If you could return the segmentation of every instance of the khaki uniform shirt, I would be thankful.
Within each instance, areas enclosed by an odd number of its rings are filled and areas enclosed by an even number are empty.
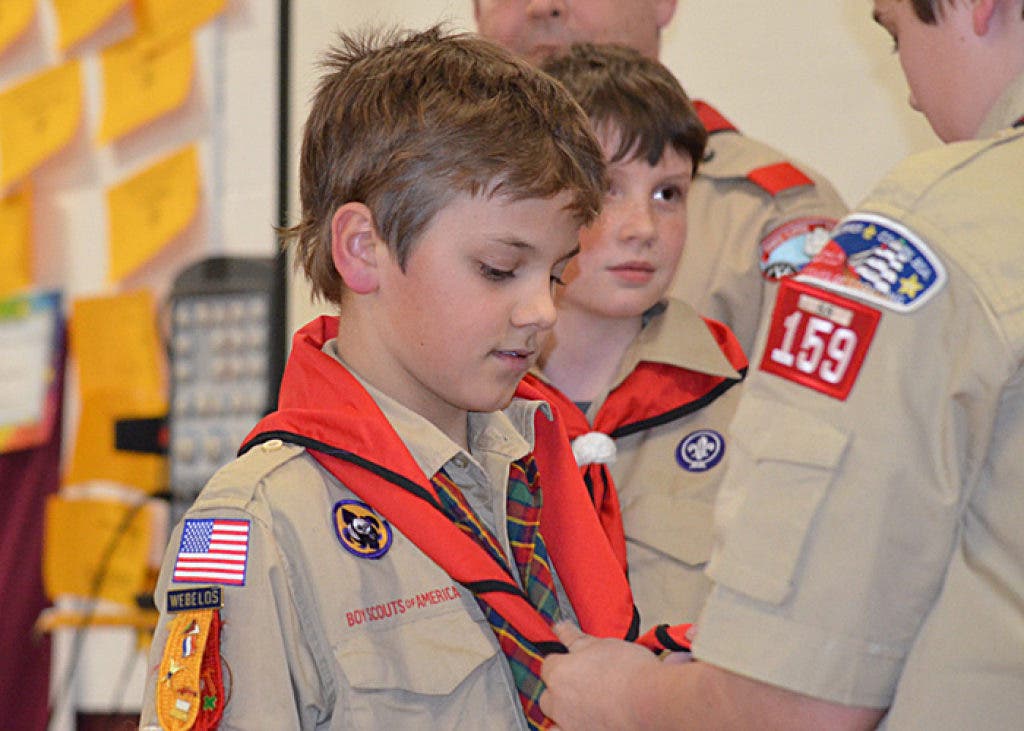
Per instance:
[[[743,399],[732,426],[734,449],[716,510],[716,547],[708,570],[716,584],[701,617],[694,651],[699,658],[739,673],[837,703],[891,709],[886,721],[889,729],[1011,729],[1024,724],[1024,209],[1024,129],[1009,129],[1024,113],[1024,75],[991,112],[977,140],[950,145],[910,158],[896,168],[859,207],[869,218],[896,223],[933,256],[938,286],[919,288],[929,280],[926,267],[900,281],[901,307],[869,294],[839,293],[881,313],[866,355],[845,402],[759,369],[760,356],[754,359]]]
[[[781,153],[732,129],[710,134],[707,152],[687,196],[688,226],[687,241],[670,294],[691,304],[699,314],[724,322],[732,329],[747,354],[753,352],[757,330],[761,320],[763,298],[770,304],[774,287],[761,266],[779,271],[775,255],[787,250],[813,248],[827,241],[827,230],[849,210],[831,184],[818,173],[800,165],[799,170],[814,182],[810,185],[794,185],[774,194],[746,177],[751,171],[786,161]],[[810,255],[796,260],[796,266],[806,262]],[[792,268],[782,267],[781,273],[793,272]]]
[[[457,584],[423,552],[392,526],[394,538],[385,562],[355,556],[344,549],[335,533],[331,510],[340,499],[359,499],[301,448],[273,440],[255,448],[216,474],[187,513],[188,518],[239,518],[252,521],[245,586],[223,586],[221,653],[230,691],[221,728],[256,729],[526,729],[526,725],[508,663],[472,594]],[[470,415],[470,456],[422,418],[379,392],[370,392],[427,476],[443,466],[509,551],[504,521],[508,466],[533,448],[533,417],[540,402],[514,401],[505,412]],[[168,614],[163,612],[153,642],[141,722],[142,727],[157,727],[154,700],[158,669],[167,637]],[[171,538],[155,597],[163,610],[167,590],[191,586],[169,582],[183,528],[179,524]],[[564,616],[575,619],[563,591],[558,593]]]
[[[676,624],[695,621],[711,584],[702,572],[711,552],[712,509],[720,480],[725,470],[722,460],[731,445],[724,430],[731,419],[743,386],[741,382],[707,404],[695,404],[695,410],[671,422],[616,439],[617,457],[610,469],[619,497],[625,533],[630,583],[644,630],[658,624]],[[661,362],[695,371],[737,379],[741,377],[725,357],[701,318],[685,303],[670,299],[666,310],[651,319],[628,350],[610,390],[619,385],[642,360]],[[713,432],[706,454],[693,455],[682,446],[698,440],[706,430]],[[587,415],[592,423],[604,400],[604,396],[590,404]]]

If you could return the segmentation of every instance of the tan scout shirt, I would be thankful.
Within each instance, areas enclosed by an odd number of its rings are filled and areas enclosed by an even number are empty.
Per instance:
[[[617,457],[610,469],[619,497],[627,545],[627,555],[630,583],[644,629],[663,623],[676,624],[695,621],[711,584],[702,572],[711,552],[712,508],[730,445],[725,429],[731,419],[743,386],[741,382],[707,404],[695,405],[694,411],[670,422],[616,439]],[[651,319],[628,350],[609,391],[619,385],[642,360],[665,363],[695,371],[731,378],[741,378],[721,351],[701,318],[685,303],[670,299],[666,310]],[[699,439],[702,431],[711,430],[725,441],[709,447],[706,462],[692,457],[682,445]],[[590,405],[587,415],[591,423],[603,404],[604,397]]]
[[[747,354],[752,353],[765,299],[770,304],[774,286],[762,273],[762,251],[780,251],[785,247],[812,248],[821,244],[828,229],[847,213],[848,208],[830,183],[818,173],[801,165],[797,166],[814,184],[790,187],[774,195],[748,178],[751,171],[786,161],[781,153],[734,130],[723,130],[709,135],[708,151],[688,194],[688,224],[687,241],[670,295],[690,303],[699,314],[724,322],[733,330]],[[809,228],[818,228],[818,233],[808,233]]]
[[[386,562],[357,557],[342,548],[332,523],[333,506],[341,499],[358,499],[300,447],[274,441],[258,446],[216,474],[185,517],[241,518],[252,522],[245,586],[225,586],[221,655],[230,675],[230,692],[221,729],[526,729],[526,725],[507,661],[474,598],[396,529]],[[503,522],[508,464],[532,449],[533,417],[538,404],[516,400],[504,413],[470,415],[470,457],[425,420],[378,393],[373,395],[427,475],[443,465],[472,498],[494,528]],[[141,722],[142,727],[156,727],[154,696],[169,616],[163,612],[153,642]],[[166,592],[191,585],[169,582],[181,536],[180,524],[171,537],[156,595],[157,606],[164,609]],[[498,530],[507,551],[508,535]]]
[[[979,140],[949,145],[908,159],[890,174],[852,215],[900,225],[908,234],[880,254],[898,252],[908,240],[932,252],[942,286],[921,288],[929,268],[903,273],[896,298],[824,288],[881,313],[877,328],[846,401],[757,369],[756,357],[732,428],[734,448],[716,513],[717,541],[709,572],[716,584],[700,621],[694,653],[702,659],[747,676],[843,704],[891,708],[886,723],[890,729],[1011,729],[1024,724],[1024,232],[1024,130],[1008,127],[1024,114],[1024,76],[1020,77],[988,117]]]

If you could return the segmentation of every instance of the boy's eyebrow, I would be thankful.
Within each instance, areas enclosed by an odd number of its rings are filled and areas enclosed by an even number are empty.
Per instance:
[[[537,248],[532,244],[522,239],[511,237],[501,237],[496,239],[497,243],[517,249],[529,249],[531,250]]]
[[[538,247],[524,240],[510,237],[497,239],[497,243],[521,250],[527,250],[534,251]],[[578,241],[573,249],[558,259],[559,262],[573,258],[581,251],[581,247]]]

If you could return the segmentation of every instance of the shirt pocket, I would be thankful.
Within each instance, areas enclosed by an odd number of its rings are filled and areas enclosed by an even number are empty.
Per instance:
[[[690,567],[698,567],[707,563],[711,553],[713,542],[713,507],[711,503],[679,495],[654,493],[638,496],[631,501],[623,516],[627,540],[644,545]]]
[[[506,661],[488,624],[461,612],[448,612],[411,621],[382,630],[368,631],[344,640],[337,648],[336,655],[348,685],[347,711],[354,729],[480,728],[481,719],[495,719],[494,728],[523,728],[519,703]]]
[[[713,580],[733,590],[772,604],[782,604],[792,591],[800,557],[811,532],[815,517],[851,438],[845,431],[800,408],[759,398],[747,392],[741,401],[731,427],[733,448],[727,475],[717,498],[715,513],[715,545],[706,571]]]

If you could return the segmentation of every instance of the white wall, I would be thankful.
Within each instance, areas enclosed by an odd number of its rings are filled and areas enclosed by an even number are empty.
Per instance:
[[[855,204],[881,175],[905,155],[937,143],[925,121],[906,105],[906,88],[887,35],[871,21],[869,0],[680,0],[676,16],[663,38],[662,60],[675,72],[691,95],[709,101],[748,134],[777,147],[829,177],[850,205]],[[339,28],[354,28],[368,23],[420,28],[445,18],[464,31],[474,29],[471,0],[303,0],[293,6],[293,169],[305,108],[316,79],[314,62]],[[289,325],[294,330],[324,308],[312,304],[301,275],[295,275],[291,283]],[[297,185],[292,185],[291,211],[297,211]]]

